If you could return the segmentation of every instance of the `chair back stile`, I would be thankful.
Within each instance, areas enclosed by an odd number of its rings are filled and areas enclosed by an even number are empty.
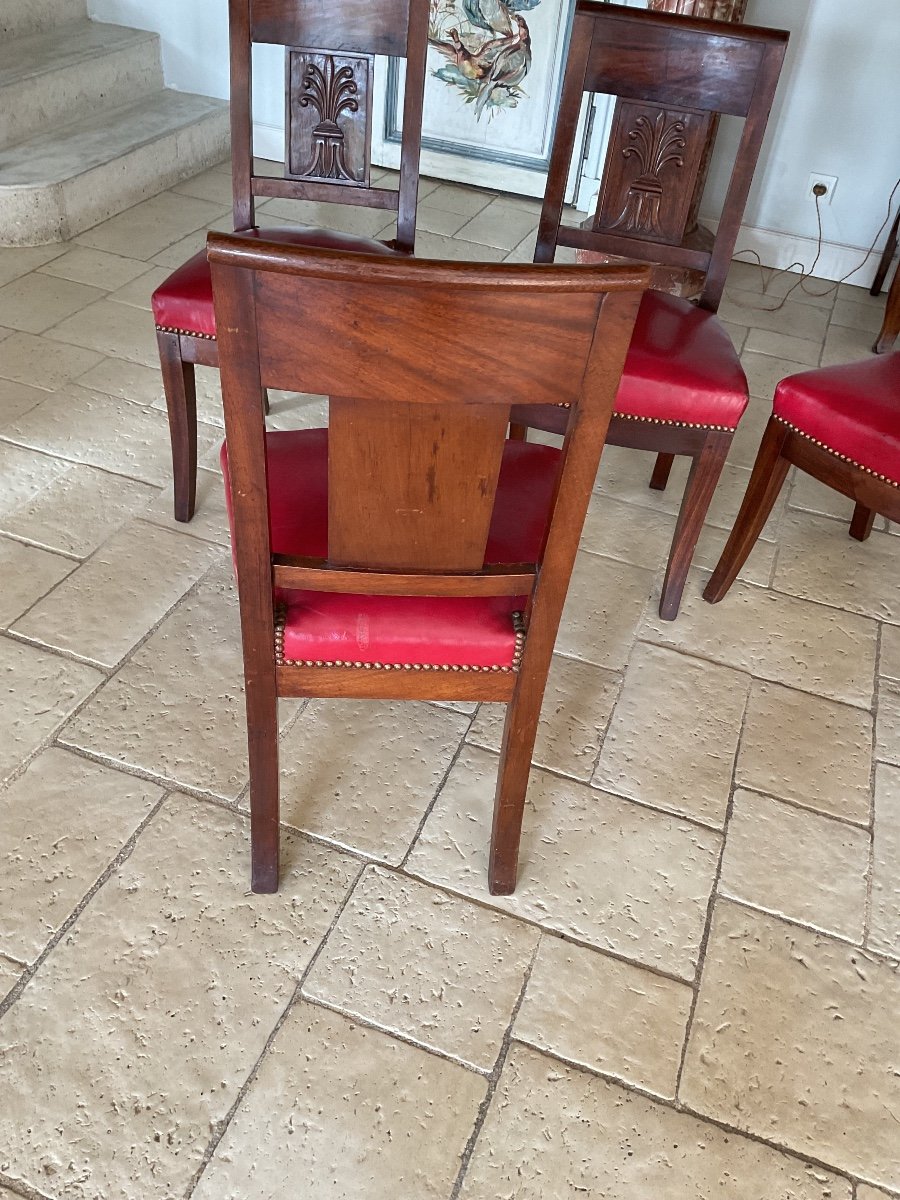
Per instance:
[[[234,227],[238,232],[255,226],[255,197],[281,198],[361,205],[397,211],[396,249],[412,252],[414,244],[428,15],[428,0],[351,0],[337,5],[327,0],[229,0],[233,206]],[[255,174],[253,157],[252,44],[277,44],[285,47],[285,157],[284,179]],[[399,189],[373,186],[370,171],[374,58],[380,54],[406,58],[406,78],[403,118],[405,132],[401,154]]]

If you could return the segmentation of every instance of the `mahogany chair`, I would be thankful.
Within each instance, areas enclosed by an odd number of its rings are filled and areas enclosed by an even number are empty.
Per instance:
[[[648,273],[641,267],[583,268],[433,262],[268,244],[232,235],[211,234],[208,241],[219,333],[226,434],[223,450],[241,613],[248,724],[253,890],[277,890],[279,783],[276,709],[278,696],[491,700],[508,703],[495,805],[490,865],[491,892],[513,892],[524,801],[539,712],[557,629],[631,331]],[[266,432],[260,394],[268,386],[330,395],[329,429]],[[511,399],[524,405],[546,403],[552,395],[570,405],[563,450],[506,439]],[[492,363],[473,383],[460,378],[459,363],[475,359]]]
[[[873,353],[886,353],[891,350],[900,331],[900,265],[898,265],[888,295],[883,323],[873,346]],[[898,213],[889,232],[870,291],[873,296],[879,295],[896,251],[900,234],[900,213]]]
[[[234,229],[250,236],[293,245],[322,245],[369,254],[412,253],[414,246],[428,21],[428,0],[229,0],[231,125]],[[154,292],[152,300],[172,444],[176,520],[189,522],[195,509],[197,466],[197,427],[194,365],[218,366],[218,344],[209,267],[204,249],[168,277]],[[251,59],[254,42],[285,46],[286,142],[284,179],[256,175],[252,148]],[[403,143],[398,191],[372,185],[370,166],[373,69],[375,55],[405,56],[407,65],[403,115]],[[397,211],[396,237],[387,243],[318,228],[296,227],[256,228],[256,197],[331,202]]]
[[[703,595],[712,604],[724,598],[756,542],[792,464],[856,502],[849,534],[860,542],[868,539],[876,513],[900,522],[900,351],[880,358],[808,371],[783,379],[776,388],[773,407],[735,525]]]
[[[662,618],[674,620],[699,534],[738,423],[749,401],[746,379],[729,336],[716,316],[787,44],[786,32],[710,21],[578,0],[538,234],[535,262],[552,262],[558,245],[588,250],[698,273],[703,285],[696,303],[654,290],[644,295],[608,436],[610,444],[653,451],[658,455],[649,486],[664,490],[675,454],[690,456],[692,463],[675,530],[659,607]],[[583,227],[561,225],[565,186],[573,151],[581,103],[585,91],[619,96],[597,210]],[[718,113],[744,118],[742,134],[716,233],[690,225],[691,202],[709,131]],[[558,405],[513,414],[516,435],[527,425],[559,433],[567,417]]]

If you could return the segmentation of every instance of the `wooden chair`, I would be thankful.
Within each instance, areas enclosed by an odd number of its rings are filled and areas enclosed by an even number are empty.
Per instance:
[[[524,799],[539,712],[560,616],[646,271],[638,267],[595,269],[434,262],[266,244],[232,235],[211,234],[208,242],[219,336],[226,433],[223,461],[229,498],[242,625],[249,743],[253,890],[275,891],[278,879],[278,765],[276,706],[278,696],[493,700],[509,704],[497,788],[490,866],[490,890],[506,894],[514,889]],[[266,432],[260,397],[265,386],[330,395],[329,429]],[[545,403],[551,395],[570,404],[563,450],[506,440],[511,398],[522,404]],[[459,372],[466,360],[491,364],[472,380]]]
[[[856,502],[849,535],[860,541],[868,539],[876,513],[900,522],[900,351],[880,358],[804,372],[781,380],[776,389],[772,416],[767,425],[742,505],[721,557],[703,595],[711,604],[720,601],[726,594],[756,542],[792,464]]]
[[[563,245],[700,273],[703,283],[697,303],[653,290],[644,296],[608,436],[610,444],[653,451],[658,456],[649,486],[664,489],[675,454],[691,456],[692,464],[674,534],[659,610],[664,620],[676,617],[693,552],[736,428],[749,400],[745,376],[728,334],[715,318],[789,37],[785,32],[716,22],[578,0],[534,261],[551,263],[557,246]],[[620,96],[596,214],[581,228],[561,225],[565,184],[571,161],[582,98],[586,91]],[[708,130],[717,113],[744,118],[743,130],[716,234],[689,224],[694,179],[701,166]],[[512,414],[518,435],[525,424],[560,433],[567,416],[558,406]]]
[[[428,19],[428,0],[233,0],[229,0],[231,125],[234,229],[252,236],[293,245],[324,245],[369,254],[412,253],[414,246]],[[172,274],[155,290],[152,299],[172,444],[176,520],[189,522],[195,509],[197,465],[197,427],[194,365],[218,366],[218,346],[209,269],[204,249]],[[284,179],[256,175],[252,148],[251,55],[253,43],[284,45],[286,64],[286,141]],[[257,228],[254,202],[257,197],[333,202],[397,211],[397,237],[388,243],[317,228]],[[402,56],[407,62],[399,191],[373,186],[370,171],[373,67],[375,55]]]
[[[883,322],[873,347],[873,352],[879,354],[890,353],[900,332],[900,265],[898,265],[889,289]],[[874,296],[879,295],[897,247],[900,228],[900,213],[898,213],[889,233],[870,292]]]

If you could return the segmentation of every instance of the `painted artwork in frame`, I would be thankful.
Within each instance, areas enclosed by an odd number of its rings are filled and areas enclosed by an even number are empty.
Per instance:
[[[537,196],[543,192],[564,61],[575,0],[429,0],[429,43],[423,130],[423,173]],[[393,165],[391,147],[399,145],[402,104],[402,65],[393,59],[376,70],[376,92],[383,94],[383,158],[386,165]]]

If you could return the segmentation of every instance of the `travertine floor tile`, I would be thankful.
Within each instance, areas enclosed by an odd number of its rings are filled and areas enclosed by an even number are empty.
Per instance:
[[[114,667],[222,553],[218,547],[195,538],[187,538],[142,521],[134,521],[124,527],[15,624],[14,631],[50,647],[63,649],[103,666]]]
[[[620,677],[614,673],[576,659],[554,655],[546,688],[533,759],[537,764],[583,780],[590,778],[620,686]],[[483,703],[468,735],[468,741],[499,753],[507,705]]]
[[[73,244],[65,252],[39,269],[39,274],[45,274],[107,290],[118,289],[147,271],[146,263],[133,258]]]
[[[719,839],[714,833],[583,786],[532,769],[520,852],[517,889],[513,897],[490,897],[487,887],[487,863],[497,758],[485,751],[466,747],[454,765],[410,857],[407,868],[416,875],[584,941],[685,978],[692,978],[719,849]]]
[[[417,230],[421,230],[441,235],[452,236],[471,219],[468,215],[454,213],[447,210],[423,203],[418,206],[416,217]]]
[[[23,972],[23,968],[10,961],[0,958],[0,1002],[1,1004],[18,981]],[[20,1200],[17,1196],[0,1186],[0,1196],[5,1200],[9,1197],[13,1200]]]
[[[96,351],[108,357],[119,358],[150,367],[156,365],[159,359],[156,335],[151,317],[141,309],[104,298],[55,325],[46,334],[46,338]]]
[[[7,627],[37,600],[52,588],[77,566],[73,561],[32,546],[0,537],[0,578],[3,582],[0,592],[0,627]]]
[[[51,748],[38,756],[4,794],[0,821],[0,952],[25,963],[35,960],[51,936],[60,927],[164,793],[156,786],[91,762],[69,752]]]
[[[270,411],[266,419],[267,429],[274,430],[321,428],[328,425],[328,396],[313,395],[272,390],[269,394]]]
[[[189,523],[176,521],[174,517],[174,494],[172,484],[158,491],[155,498],[141,514],[143,519],[185,536],[200,538],[225,546],[230,546],[230,537],[223,480],[221,475],[208,469],[200,468],[197,475],[196,504],[195,514]]]
[[[169,272],[182,265],[195,255],[204,251],[208,233],[212,230],[229,233],[233,231],[233,218],[230,210],[212,221],[205,224],[152,255],[151,264],[165,268]],[[291,223],[267,214],[264,219],[267,228]]]
[[[0,379],[0,434],[6,426],[35,407],[47,398],[47,391],[9,380]]]
[[[848,530],[854,507],[854,502],[803,471],[795,469],[793,483],[790,487],[789,509],[827,516],[844,521],[843,537],[848,537]],[[796,525],[801,537],[804,529],[810,529],[809,523],[798,519]],[[815,553],[814,545],[810,545],[810,552]],[[876,518],[876,527],[880,518]]]
[[[152,409],[139,407],[120,399],[72,385],[66,393],[53,395],[4,430],[4,436],[16,443],[160,486],[170,482],[172,469],[168,424],[164,415]],[[198,453],[204,453],[222,438],[219,431],[200,423],[198,430]]]
[[[0,783],[4,782],[50,736],[101,681],[103,676],[92,667],[74,662],[0,635],[0,677],[4,702],[0,710]]]
[[[4,284],[42,266],[49,261],[63,254],[66,247],[61,242],[48,245],[31,247],[0,247],[0,283]]]
[[[502,248],[507,251],[513,250],[537,225],[539,214],[506,204],[501,198],[491,202],[458,231],[460,239]]]
[[[6,379],[51,391],[59,390],[100,362],[101,356],[94,351],[22,332],[15,332],[4,340],[2,354],[0,358],[0,374]]]
[[[0,529],[16,536],[26,538],[50,549],[85,557],[143,506],[156,493],[148,485],[86,466],[69,462],[11,444],[0,442]]]
[[[247,897],[248,831],[245,822],[213,806],[173,797],[139,837],[133,854],[101,889],[4,1019],[5,1054],[0,1059],[0,1086],[8,1101],[0,1112],[0,1135],[8,1177],[40,1188],[51,1182],[54,1194],[146,1200],[182,1195],[199,1164],[216,1122],[223,1120],[255,1063],[349,885],[355,865],[325,847],[305,846],[302,865],[284,875],[278,895]]]
[[[769,679],[852,704],[868,707],[873,694],[876,624],[871,620],[737,582],[723,601],[710,606],[699,595],[708,577],[694,573],[688,581],[677,621],[662,622],[655,611],[648,609],[639,636]]]
[[[846,526],[820,517],[791,513],[783,520],[780,547],[773,583],[777,590],[865,615],[900,623],[900,588],[897,583],[897,544],[885,534],[876,531],[862,544],[850,538]]]
[[[387,238],[394,236],[396,218],[387,211],[360,206],[311,201],[299,201],[278,198],[262,201],[257,208],[257,222],[264,227],[273,216],[292,223],[337,230],[360,237],[376,238],[380,236]]]
[[[728,454],[728,463],[752,470],[764,432],[772,411],[771,398],[757,399],[752,396],[732,439]],[[775,361],[764,356],[757,356],[764,362]]]
[[[720,901],[713,922],[680,1092],[681,1099],[698,1111],[878,1183],[900,1187],[896,1115],[900,1105],[900,1076],[895,1068],[900,1047],[897,1013],[900,1002],[900,977],[893,966],[829,938]]]
[[[281,741],[281,819],[293,826],[391,864],[401,862],[468,726],[467,718],[450,710],[423,703],[361,700],[312,700]]]
[[[477,261],[502,261],[506,253],[503,249],[482,243],[463,240],[458,236],[452,238],[422,230],[417,234],[416,245],[416,257],[450,260]]]
[[[151,297],[156,288],[164,282],[170,273],[168,269],[154,266],[138,277],[132,280],[110,293],[109,300],[128,305],[151,312]]]
[[[232,185],[230,175],[230,160],[228,174],[216,168],[210,169],[177,184],[171,190],[176,193],[191,196],[226,207],[232,205]]]
[[[833,324],[829,327],[822,350],[820,363],[823,367],[861,360],[870,359],[874,340],[873,334],[866,331]]]
[[[360,1027],[340,1015],[302,1003],[291,1011],[192,1197],[201,1200],[283,1200],[286,1180],[297,1181],[298,1193],[330,1198],[351,1197],[369,1200],[445,1200],[452,1191],[462,1155],[486,1090],[486,1080],[473,1072],[373,1030]]]
[[[794,299],[794,294],[785,300],[730,288],[719,309],[721,317],[750,327],[751,331],[766,330],[779,334],[821,343],[827,329],[829,313],[815,305],[801,303]]]
[[[821,350],[821,342],[779,332],[757,328],[750,328],[743,350],[744,353],[751,352],[770,355],[779,358],[801,363],[809,367],[818,366]]]
[[[856,1200],[891,1200],[891,1196],[887,1193],[864,1184],[860,1184],[857,1189],[856,1194]]]
[[[164,192],[141,203],[78,235],[75,240],[77,244],[103,250],[108,253],[146,260],[189,233],[200,228],[221,216],[226,206],[187,196]]]
[[[748,330],[747,326],[728,321],[721,321],[722,326],[728,334],[737,353],[740,353],[747,336]]]
[[[536,929],[375,867],[366,868],[307,980],[303,993],[342,1011],[408,1037],[480,1069],[491,1070],[497,1058],[539,936]]]
[[[596,555],[580,552],[577,556],[556,643],[556,653],[581,659],[612,670],[621,670],[627,661],[638,625],[653,584],[652,572]]]
[[[151,405],[165,411],[166,406],[163,386],[158,366],[150,367],[116,358],[104,358],[76,380],[79,387],[128,400],[141,405]],[[198,416],[202,398],[201,389],[198,385]],[[206,416],[199,416],[203,421]]]
[[[837,299],[834,305],[831,317],[831,323],[835,326],[842,326],[863,331],[874,336],[881,330],[884,314],[877,306],[860,302],[843,297]]]
[[[472,217],[495,199],[496,193],[490,191],[465,187],[452,183],[442,183],[428,194],[428,205]]]
[[[862,939],[865,916],[869,842],[868,832],[758,794],[737,790],[727,836],[720,882],[720,892],[786,917],[858,942]]]
[[[619,501],[606,494],[594,494],[591,500],[580,546],[586,551],[659,572],[667,563],[676,524],[676,515],[628,502]],[[776,548],[773,542],[761,538],[757,542],[738,578],[766,586],[769,581]],[[693,564],[711,570],[716,565],[727,536],[725,532],[717,527],[708,525],[703,528],[694,553]]]
[[[883,761],[900,765],[900,684],[883,680],[879,688],[876,730],[876,758]]]
[[[872,722],[869,714],[828,700],[774,684],[754,681],[746,714],[745,729],[737,762],[736,783],[860,824],[868,824],[870,810],[870,778],[872,755]]]
[[[642,802],[719,826],[723,825],[750,678],[745,674],[654,646],[638,645],[631,657],[620,696],[593,779],[594,784]]]
[[[900,768],[879,764],[876,770],[874,808],[874,862],[869,943],[873,948],[900,957],[900,873],[897,868],[900,861]]]
[[[616,1077],[666,1097],[673,1097],[693,993],[688,987],[651,972],[545,934],[513,1029],[516,1038],[537,1048]]]
[[[793,1200],[850,1200],[850,1183],[758,1143],[710,1125],[579,1070],[563,1067],[526,1048],[515,1047],[508,1058],[460,1192],[461,1200],[547,1200],[551,1196],[582,1197],[586,1200],[635,1200],[661,1196],[669,1200],[756,1200],[783,1197]]]
[[[811,369],[806,363],[751,351],[746,351],[741,357],[741,362],[746,375],[751,397],[758,397],[768,404],[768,414],[772,411],[772,402],[777,384],[784,378]]]
[[[37,335],[104,296],[102,289],[38,273],[31,273],[0,288],[0,325]]]
[[[894,625],[884,624],[882,628],[881,650],[879,668],[881,674],[894,679],[900,679],[900,627]]]
[[[91,751],[124,765],[141,768],[170,780],[234,800],[247,781],[245,710],[243,700],[243,674],[238,612],[230,563],[214,569],[193,593],[186,597],[59,737],[62,743]]]

